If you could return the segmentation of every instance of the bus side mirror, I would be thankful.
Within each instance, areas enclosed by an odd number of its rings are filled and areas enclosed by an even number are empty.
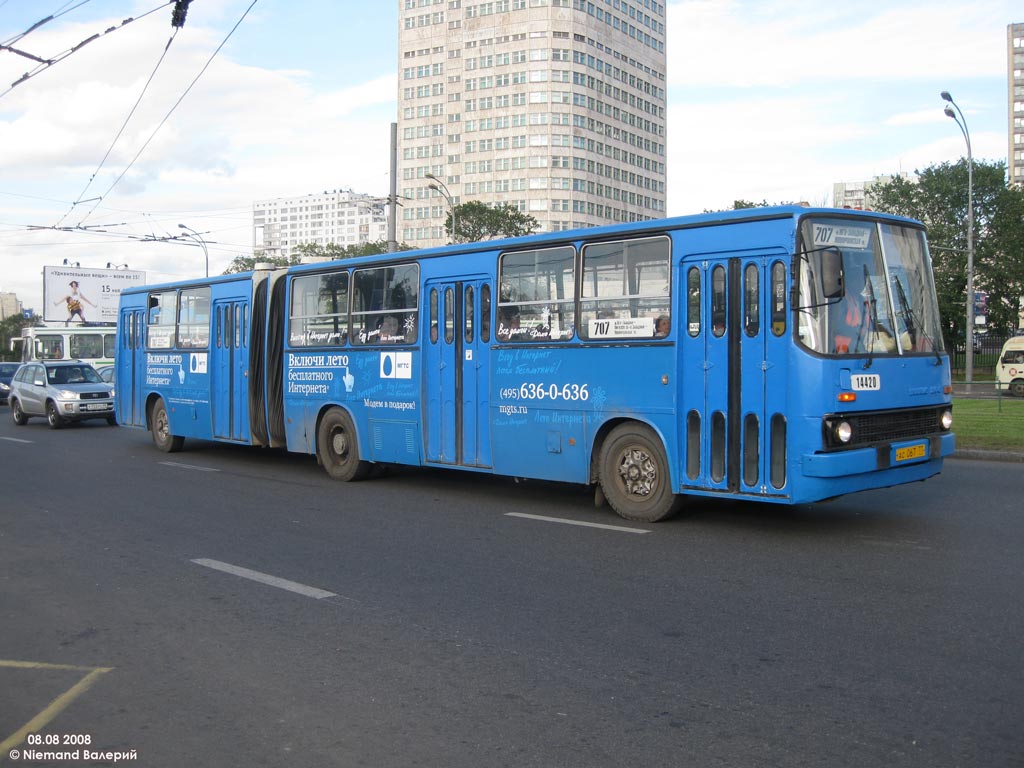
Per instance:
[[[845,280],[841,250],[834,248],[827,248],[821,252],[821,275],[823,295],[826,300],[841,298],[845,292]]]

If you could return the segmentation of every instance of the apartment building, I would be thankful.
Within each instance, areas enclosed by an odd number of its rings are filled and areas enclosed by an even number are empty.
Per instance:
[[[1008,135],[1009,139],[1008,156],[1009,181],[1013,184],[1024,185],[1024,23],[1014,23],[1007,26],[1008,107]]]
[[[253,204],[253,237],[254,251],[261,252],[268,257],[287,256],[296,245],[307,243],[322,245],[335,244],[345,246],[387,239],[386,199],[340,190],[289,198],[280,198],[258,201]]]
[[[890,183],[898,176],[912,183],[917,183],[917,175],[905,172],[901,172],[897,174],[885,174],[876,176],[869,180],[848,182],[838,182],[833,184],[833,206],[837,208],[847,208],[861,210],[872,210],[871,190],[874,187]]]
[[[665,217],[666,183],[666,11],[664,3],[648,0],[399,0],[399,193],[402,199],[397,239],[418,247],[446,243],[444,223],[451,206],[473,200],[491,204],[510,204],[538,219],[541,232]]]
[[[4,292],[0,291],[0,320],[4,320],[12,316],[22,314],[22,304],[15,293],[11,292]]]

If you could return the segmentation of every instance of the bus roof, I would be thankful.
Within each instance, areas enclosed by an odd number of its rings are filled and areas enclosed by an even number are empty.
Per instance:
[[[882,219],[924,228],[923,224],[915,220],[880,212],[807,206],[791,204],[787,205],[730,210],[615,224],[467,243],[461,243],[347,258],[342,260],[346,266],[358,266],[377,263],[384,257],[400,260],[422,259],[485,250],[503,250],[525,247],[549,247],[571,243],[583,239],[591,239],[648,233],[657,234],[668,229],[698,228],[738,222],[795,219],[810,215],[825,215],[854,218]],[[222,283],[243,279],[252,279],[253,275],[287,271],[298,274],[323,270],[327,264],[338,265],[339,261],[325,261],[274,268],[270,270],[258,270],[124,288],[122,294],[148,293],[155,290],[186,287],[191,284],[202,285]]]

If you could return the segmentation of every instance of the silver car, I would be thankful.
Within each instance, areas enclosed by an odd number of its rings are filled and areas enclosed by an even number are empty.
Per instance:
[[[88,363],[75,360],[42,361],[23,364],[14,375],[9,396],[12,418],[17,425],[25,425],[31,416],[45,416],[51,428],[57,429],[69,422],[103,418],[111,425],[116,425],[112,385],[103,382],[96,370]]]

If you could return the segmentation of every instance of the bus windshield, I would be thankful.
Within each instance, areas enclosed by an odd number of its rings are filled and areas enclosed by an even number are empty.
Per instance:
[[[802,222],[798,250],[798,340],[809,350],[826,355],[911,354],[935,354],[944,350],[928,252],[923,231],[913,227],[885,222],[809,217]],[[841,273],[830,280],[822,256],[826,250],[841,253]]]

